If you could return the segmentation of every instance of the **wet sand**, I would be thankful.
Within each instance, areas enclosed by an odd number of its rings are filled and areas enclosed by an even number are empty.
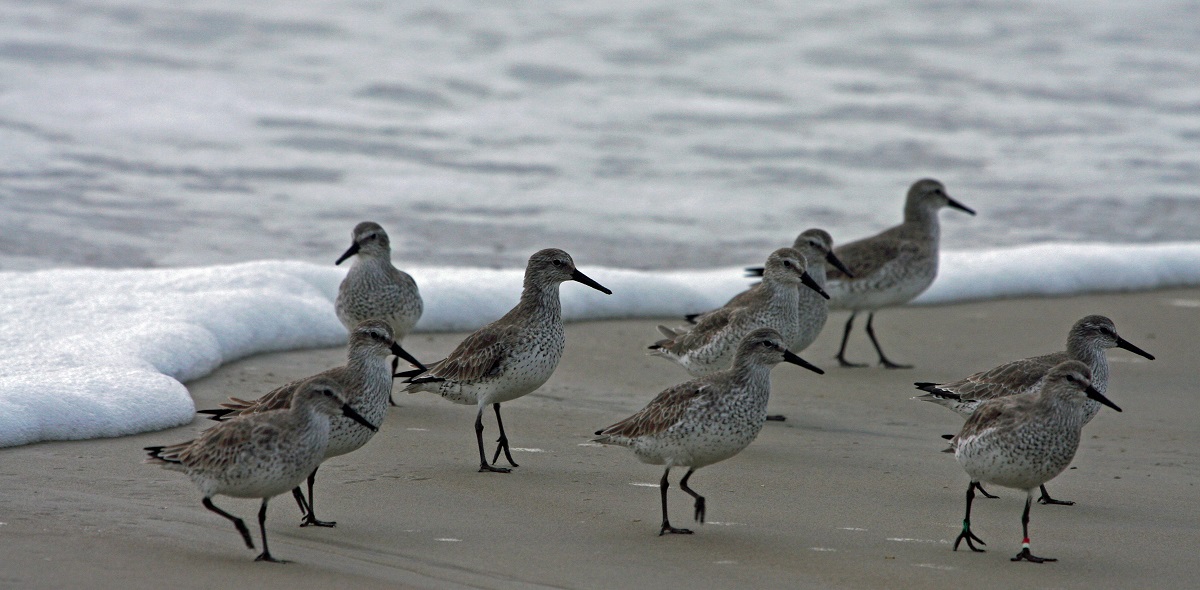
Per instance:
[[[520,468],[508,475],[477,473],[472,407],[455,405],[428,394],[400,395],[380,432],[363,450],[324,463],[317,485],[317,515],[339,523],[334,529],[298,528],[300,513],[289,496],[272,502],[267,523],[273,554],[292,564],[255,563],[230,523],[201,507],[199,494],[184,475],[141,464],[141,447],[187,440],[210,423],[202,419],[179,429],[116,439],[39,444],[0,451],[0,587],[201,588],[238,585],[303,589],[331,587],[500,588],[1049,588],[1192,587],[1200,572],[1195,553],[1200,544],[1200,438],[1195,337],[1200,321],[1200,289],[896,309],[880,313],[875,325],[889,357],[917,365],[912,370],[840,369],[832,359],[846,314],[834,314],[822,337],[801,356],[827,370],[825,377],[785,364],[774,370],[771,411],[789,416],[784,423],[768,423],[756,442],[739,456],[697,472],[689,483],[708,500],[708,523],[691,523],[691,501],[676,485],[683,469],[672,471],[672,524],[696,529],[695,535],[658,537],[660,467],[640,464],[626,448],[593,446],[591,432],[633,413],[661,389],[688,378],[681,368],[643,353],[663,319],[569,324],[567,354],[554,377],[536,393],[504,405],[504,420]],[[991,486],[1000,500],[976,499],[972,529],[988,543],[986,554],[950,550],[962,519],[967,479],[938,435],[957,431],[962,420],[944,408],[912,400],[914,380],[949,380],[1005,361],[1061,349],[1070,324],[1091,312],[1112,316],[1122,336],[1159,357],[1154,362],[1114,349],[1109,395],[1125,412],[1104,411],[1088,426],[1072,468],[1048,485],[1054,496],[1079,502],[1072,507],[1034,505],[1030,524],[1033,553],[1061,560],[1041,565],[1008,561],[1020,549],[1022,492]],[[261,355],[228,365],[189,386],[200,408],[213,407],[226,396],[255,397],[281,383],[342,363],[343,349]],[[463,334],[417,334],[404,347],[423,359],[441,358]],[[247,520],[257,544],[256,501],[217,497],[216,504]],[[855,329],[850,357],[875,360],[865,336]],[[497,432],[490,411],[484,421],[489,449]]]

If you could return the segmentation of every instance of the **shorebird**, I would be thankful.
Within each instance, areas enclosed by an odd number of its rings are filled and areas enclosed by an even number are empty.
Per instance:
[[[928,393],[913,398],[942,405],[968,419],[984,401],[1021,394],[1035,390],[1053,367],[1068,360],[1080,361],[1089,367],[1092,387],[1106,395],[1109,373],[1106,350],[1115,347],[1125,349],[1150,360],[1156,357],[1125,340],[1118,334],[1112,320],[1102,315],[1089,315],[1077,321],[1069,330],[1066,350],[1010,362],[948,383],[916,382],[915,387]],[[1084,424],[1089,423],[1101,408],[1100,402],[1088,400],[1084,402]],[[1075,502],[1053,499],[1043,485],[1038,503],[1070,505]],[[980,487],[980,492],[987,497],[994,497]]]
[[[395,340],[400,343],[413,328],[423,313],[423,302],[414,279],[408,274],[392,266],[389,235],[378,223],[367,221],[357,224],[352,233],[352,245],[335,261],[336,266],[353,256],[357,256],[346,276],[340,284],[335,304],[336,315],[349,332],[364,320],[375,318],[381,319],[391,326]],[[398,368],[399,356],[393,360],[393,374]],[[390,396],[389,403],[395,405]]]
[[[666,338],[649,346],[651,355],[664,357],[683,366],[692,376],[699,376],[728,368],[740,341],[745,335],[758,328],[771,327],[780,332],[786,343],[797,340],[800,329],[800,284],[826,298],[825,292],[806,271],[806,259],[794,248],[782,248],[773,252],[767,259],[761,285],[722,307],[702,315],[695,327],[689,330],[673,330],[664,326],[657,327]]]
[[[559,249],[551,248],[536,252],[528,260],[520,302],[504,316],[470,335],[446,358],[430,365],[427,370],[418,369],[396,375],[407,377],[405,391],[412,393],[421,391],[436,393],[453,403],[477,405],[475,429],[480,459],[479,471],[507,473],[512,470],[494,466],[502,451],[511,467],[518,467],[511,456],[509,444],[501,419],[500,404],[528,394],[546,382],[555,370],[566,345],[559,293],[560,284],[567,281],[577,281],[607,294],[612,292],[579,271],[570,255]],[[499,431],[498,446],[490,465],[486,459],[482,437],[482,415],[489,405],[493,406]]]
[[[983,481],[1026,491],[1027,496],[1022,517],[1023,537],[1022,550],[1012,560],[1026,560],[1036,563],[1057,560],[1034,556],[1030,551],[1028,527],[1033,490],[1061,473],[1070,463],[1078,447],[1086,411],[1085,404],[1089,399],[1118,411],[1122,410],[1090,385],[1090,371],[1084,363],[1071,360],[1057,365],[1050,370],[1039,390],[1028,395],[1009,396],[983,402],[965,423],[960,432],[951,439],[949,450],[971,478],[966,495],[966,511],[961,532],[954,543],[955,552],[964,539],[971,551],[982,552],[973,543],[986,544],[970,529],[970,513],[975,491]]]
[[[804,257],[808,264],[805,270],[822,290],[826,285],[826,262],[848,276],[854,276],[833,252],[833,240],[829,233],[821,229],[811,227],[797,236],[792,247]],[[788,349],[799,354],[813,343],[823,329],[828,317],[828,303],[826,297],[811,289],[800,288],[799,293],[799,328],[793,341],[789,342]],[[752,292],[762,287],[760,282],[732,298],[726,305],[740,305],[754,296]],[[761,267],[747,267],[747,276],[761,277],[765,269]],[[705,314],[693,314],[685,317],[689,322],[696,323]],[[768,415],[767,420],[776,421],[786,421],[786,415]]]
[[[595,442],[630,447],[641,462],[666,466],[660,484],[662,511],[662,522],[659,534],[692,534],[691,530],[672,527],[669,522],[667,503],[668,478],[671,467],[689,467],[680,482],[680,488],[694,498],[694,519],[703,524],[706,510],[705,499],[686,484],[697,469],[732,457],[748,446],[757,436],[764,424],[770,389],[770,370],[779,362],[790,362],[820,374],[824,372],[788,350],[782,334],[771,328],[759,328],[744,336],[740,341],[731,367],[669,388],[660,393],[644,408],[628,418],[596,432]]]
[[[265,525],[268,500],[295,487],[324,460],[331,435],[331,419],[342,416],[357,423],[353,427],[372,432],[378,429],[357,412],[342,396],[340,385],[333,379],[319,376],[298,385],[288,408],[247,415],[222,423],[202,432],[197,439],[173,445],[145,447],[149,457],[143,462],[162,465],[165,469],[184,472],[203,494],[202,505],[234,523],[248,548],[255,549],[250,533],[243,520],[217,507],[211,500],[214,495],[263,499],[258,515],[263,551],[256,557],[257,561],[281,562],[269,554]]]
[[[806,271],[819,288],[824,289],[828,280],[824,261],[848,276],[854,276],[833,252],[833,240],[829,233],[821,229],[811,228],[798,235],[792,247],[800,253],[806,261]],[[825,325],[828,315],[828,300],[813,289],[799,289],[799,329],[795,339],[789,343],[789,350],[799,353],[808,347],[817,337]],[[743,305],[754,297],[753,292],[761,288],[759,283],[733,297],[726,305]],[[746,269],[749,276],[762,277],[765,267],[750,267]],[[685,317],[690,323],[697,323],[707,314],[693,314]]]
[[[392,386],[392,372],[386,358],[391,354],[408,357],[406,352],[393,340],[393,333],[388,323],[380,319],[370,319],[360,323],[350,335],[347,364],[324,371],[314,376],[288,383],[273,390],[255,400],[232,398],[221,405],[222,409],[202,410],[198,413],[209,415],[211,420],[222,421],[244,415],[250,415],[291,407],[297,392],[302,390],[309,379],[318,377],[331,380],[343,391],[347,401],[373,423],[381,424],[387,413],[387,402]],[[349,453],[365,445],[375,433],[361,428],[350,420],[335,416],[332,421],[330,440],[324,459]],[[307,478],[308,496],[306,501],[298,485],[292,492],[305,516],[300,526],[335,526],[336,522],[318,520],[315,515],[313,488],[317,470],[315,466]]]
[[[861,367],[867,365],[852,363],[845,358],[845,348],[856,315],[863,310],[868,312],[866,331],[879,356],[880,364],[887,368],[912,368],[891,361],[884,355],[873,329],[873,317],[878,310],[907,303],[928,288],[937,275],[939,234],[938,211],[945,206],[974,215],[974,211],[949,196],[941,182],[933,179],[922,179],[914,183],[908,191],[904,211],[904,222],[874,236],[848,243],[835,249],[835,253],[853,273],[852,278],[838,269],[828,269],[828,283],[826,287],[831,296],[830,308],[851,310],[836,360],[844,367]]]

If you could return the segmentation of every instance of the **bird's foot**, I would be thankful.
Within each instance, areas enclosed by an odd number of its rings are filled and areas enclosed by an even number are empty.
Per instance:
[[[669,522],[664,521],[660,530],[659,536],[663,536],[665,534],[693,534],[693,531],[689,529],[676,528],[670,525]]]
[[[497,461],[502,451],[507,461],[511,467],[519,467],[512,458],[509,445],[507,438],[503,436],[497,439],[498,445],[494,454],[492,462],[493,466]]]
[[[331,528],[336,526],[336,521],[322,521],[316,518],[310,511],[302,521],[300,525],[302,527],[314,526],[321,527]]]
[[[1050,496],[1044,492],[1038,499],[1038,503],[1044,505],[1062,505],[1067,506],[1074,505],[1075,501],[1068,501],[1055,499]]]
[[[962,531],[956,539],[954,545],[953,550],[956,552],[961,541],[965,540],[969,548],[974,552],[984,552],[985,550],[977,548],[973,543],[973,541],[985,546],[986,544],[971,531],[968,524],[964,523],[964,527]]]
[[[507,468],[493,466],[486,463],[481,463],[480,465],[479,472],[511,473],[511,469]]]
[[[277,559],[273,557],[268,553],[264,552],[256,557],[255,561],[262,561],[274,563],[278,563],[283,564],[290,563],[290,561]]]
[[[1024,546],[1021,552],[1011,559],[1011,561],[1029,561],[1033,563],[1040,563],[1057,561],[1057,558],[1043,558],[1032,555],[1028,546]]]
[[[786,416],[781,414],[777,414],[775,415],[768,415],[766,418],[767,421],[778,421],[782,422],[787,420]]]

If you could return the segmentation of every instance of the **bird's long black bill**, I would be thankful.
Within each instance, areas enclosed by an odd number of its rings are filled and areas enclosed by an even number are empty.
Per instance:
[[[1155,360],[1155,357],[1149,353],[1117,336],[1117,347],[1127,350],[1150,360]]]
[[[848,277],[853,278],[855,276],[831,250],[826,257],[826,261]]]
[[[360,249],[360,245],[356,242],[355,242],[335,261],[335,265],[340,265],[344,261],[354,255],[358,253]]]
[[[361,424],[373,432],[378,432],[378,427],[372,424],[363,417],[348,404],[344,404],[342,407],[342,414]]]
[[[761,277],[764,275],[765,269],[764,267],[745,267],[746,277]]]
[[[404,359],[413,365],[423,371],[427,369],[420,361],[406,351],[397,343],[393,342],[390,351],[393,355]]]
[[[1090,384],[1085,390],[1086,396],[1119,412],[1123,410],[1093,387]]]
[[[578,270],[574,270],[572,273],[572,279],[576,281],[591,287],[606,294],[612,295],[612,291],[593,280]]]
[[[790,351],[784,350],[784,361],[797,365],[819,374],[824,374],[825,372],[821,369],[798,356]]]
[[[825,299],[829,301],[830,297],[821,286],[817,284],[813,278],[806,272],[801,273],[801,282],[808,287],[820,294]]]
[[[952,198],[947,197],[949,206],[967,213],[971,215],[976,215],[975,211]]]

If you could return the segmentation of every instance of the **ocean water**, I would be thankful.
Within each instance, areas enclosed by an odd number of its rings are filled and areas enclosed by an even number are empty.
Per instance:
[[[0,4],[0,350],[0,445],[126,434],[188,422],[194,409],[182,383],[254,352],[339,344],[345,340],[330,303],[344,269],[332,267],[356,222],[370,218],[389,229],[396,263],[416,275],[428,305],[419,330],[469,329],[495,318],[515,301],[523,261],[535,250],[553,245],[571,252],[582,269],[614,290],[612,298],[563,286],[570,319],[672,315],[714,306],[747,284],[738,271],[809,227],[822,227],[843,243],[899,222],[904,192],[916,178],[935,176],[978,216],[944,211],[942,274],[921,303],[1200,284],[1200,52],[1200,5],[1193,2],[733,2],[496,3],[479,1],[247,3],[199,0],[178,8],[147,1],[14,0]]]

